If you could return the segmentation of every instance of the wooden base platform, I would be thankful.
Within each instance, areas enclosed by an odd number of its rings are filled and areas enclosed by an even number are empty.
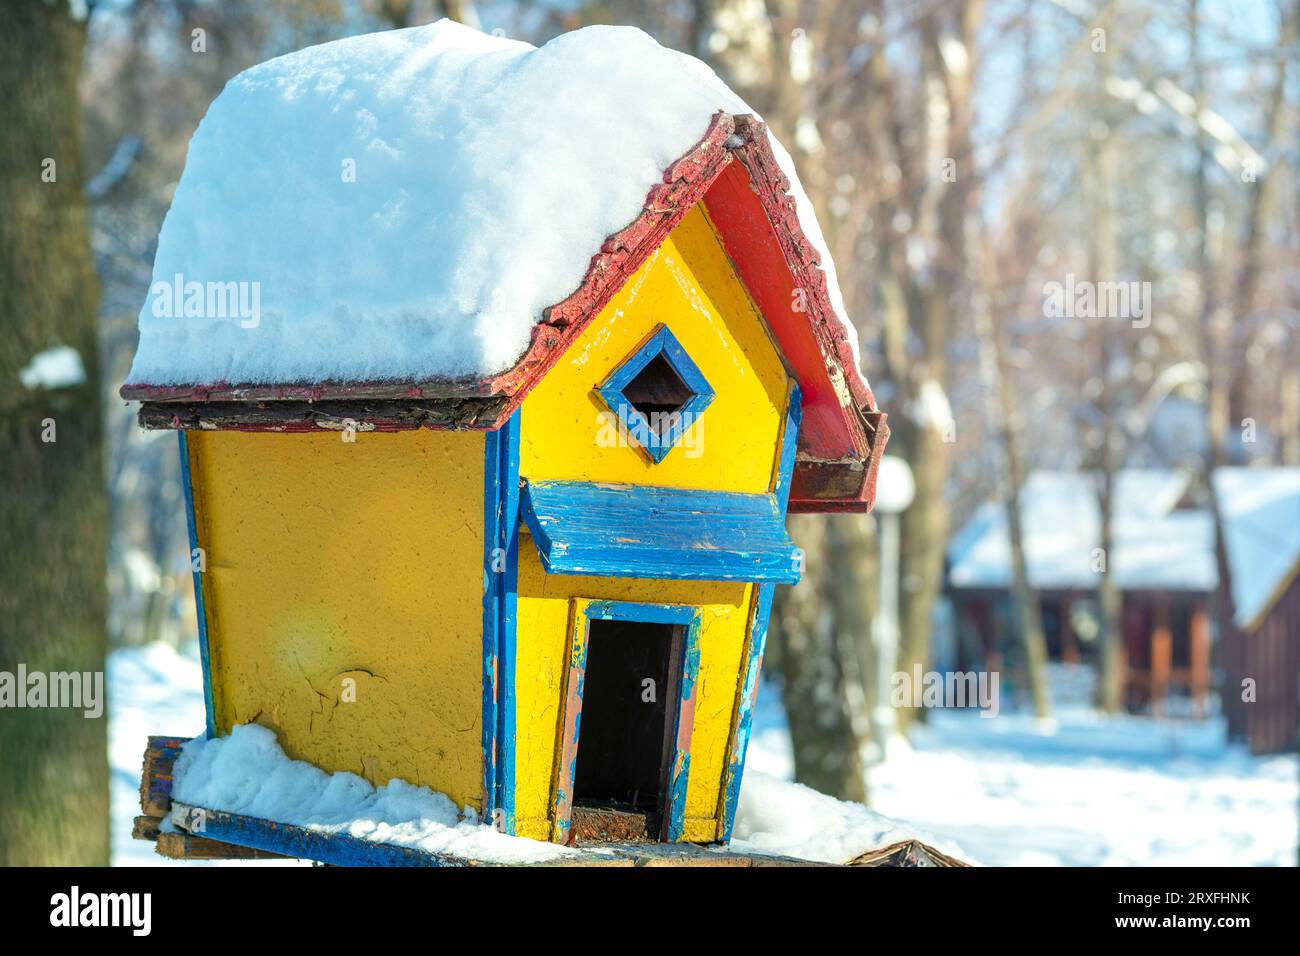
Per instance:
[[[378,842],[179,803],[172,799],[172,766],[187,738],[150,736],[144,757],[140,792],[142,815],[135,818],[134,838],[153,841],[160,856],[181,860],[231,860],[306,859],[329,865],[454,867],[507,865]],[[691,844],[619,843],[600,845],[585,843],[573,854],[533,866],[720,866],[731,867],[816,866],[823,864],[781,856],[732,852],[722,847]],[[848,865],[857,866],[966,866],[918,841],[908,841],[863,854]]]

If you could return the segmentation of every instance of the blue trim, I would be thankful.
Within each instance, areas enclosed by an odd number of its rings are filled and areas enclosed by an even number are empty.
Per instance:
[[[699,638],[701,625],[698,613],[686,628],[683,652],[682,673],[678,707],[674,722],[674,738],[676,742],[669,786],[669,801],[666,836],[669,842],[680,842],[683,835],[691,758],[689,734],[692,730],[700,663],[700,651]],[[687,713],[691,714],[690,726],[683,729],[683,716]],[[687,738],[683,747],[683,735]]]
[[[787,511],[796,457],[798,431],[802,420],[801,393],[797,384],[792,383],[787,406],[786,420],[782,435],[782,443],[774,490],[779,502],[783,520]]]
[[[183,492],[190,549],[187,557],[191,563],[202,673],[207,738],[215,737],[216,727],[213,687],[206,607],[203,593],[202,572],[193,568],[195,550],[200,548],[198,538],[193,486],[189,458],[187,434],[186,430],[178,430],[178,438],[182,488]]]
[[[690,731],[693,727],[700,663],[700,611],[699,607],[602,600],[592,600],[585,607],[582,640],[572,639],[569,666],[570,680],[577,680],[576,696],[566,689],[560,721],[561,736],[569,722],[568,709],[572,700],[577,708],[572,721],[572,740],[560,742],[552,811],[561,842],[567,842],[571,824],[571,797],[576,769],[590,624],[591,620],[615,620],[679,625],[684,628],[680,682],[676,711],[673,715],[674,752],[666,788],[665,838],[671,842],[680,841],[683,832],[690,766]],[[566,751],[573,757],[566,765],[564,758]],[[568,803],[567,815],[561,808]]]
[[[278,823],[254,817],[204,810],[204,821],[202,830],[192,835],[300,859],[308,859],[339,866],[404,867],[414,866],[435,867],[465,865],[463,861],[412,848],[376,842],[342,833],[328,833],[294,825]]]
[[[649,337],[597,390],[609,409],[617,415],[626,434],[655,464],[662,461],[713,400],[714,392],[702,373],[667,327],[660,324]],[[653,360],[661,354],[694,395],[669,421],[667,431],[657,431],[640,411],[627,400],[623,390]]]
[[[547,573],[659,579],[795,583],[799,578],[797,551],[784,526],[784,506],[777,494],[750,494],[590,482],[528,481],[522,498],[523,517]]]
[[[775,587],[774,583],[762,583],[757,588],[741,686],[739,690],[734,727],[728,760],[723,776],[722,804],[719,838],[725,843],[731,838],[751,729],[753,709],[769,625]],[[797,436],[801,421],[801,396],[797,385],[792,382],[773,491],[784,517],[787,508],[796,454]]]
[[[589,619],[633,621],[647,623],[662,623],[688,625],[697,620],[699,612],[698,607],[681,605],[651,605],[633,602],[609,601],[600,600],[589,603],[586,609],[586,615]]]
[[[581,708],[584,690],[590,625],[590,616],[575,622],[570,635],[565,679],[559,718],[560,738],[555,766],[554,796],[551,811],[556,842],[568,844],[571,827],[572,797],[581,727]]]
[[[502,813],[501,823],[506,833],[514,833],[515,731],[515,667],[516,653],[520,411],[516,411],[499,429],[487,433],[485,440],[484,479],[484,542],[482,720],[484,819],[493,823],[498,810]]]

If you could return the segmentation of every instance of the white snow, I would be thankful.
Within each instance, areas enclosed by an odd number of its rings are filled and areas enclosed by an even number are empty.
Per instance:
[[[559,845],[506,835],[479,821],[471,807],[459,811],[447,795],[397,779],[377,788],[351,772],[328,773],[308,763],[286,757],[272,730],[253,723],[234,727],[228,737],[196,738],[185,744],[174,768],[173,798],[181,803],[299,826],[326,833],[341,833],[370,841],[491,862],[547,862],[575,852]]]
[[[1001,713],[996,719],[982,719],[974,712],[931,710],[928,725],[914,730],[911,741],[891,740],[887,761],[871,769],[867,780],[873,809],[956,841],[970,858],[987,865],[1116,866],[1294,866],[1297,852],[1297,805],[1300,799],[1296,755],[1253,757],[1240,745],[1227,745],[1222,720],[1161,720],[1132,716],[1104,718],[1082,707],[1059,707],[1051,721],[1040,723],[1030,714]],[[762,684],[747,763],[745,787],[755,769],[788,779],[794,768],[778,688]]]
[[[1212,520],[1204,509],[1178,509],[1174,506],[1188,486],[1190,476],[1173,470],[1125,469],[1118,472],[1115,496],[1114,546],[1105,564],[1122,588],[1209,591],[1217,587]],[[1030,474],[1020,494],[1030,584],[1039,589],[1095,589],[1099,575],[1096,552],[1100,544],[1100,516],[1097,498],[1097,475],[1088,472],[1036,471]],[[986,502],[953,538],[949,550],[951,584],[958,588],[1006,588],[1010,581],[1010,547],[1002,504]]]
[[[752,769],[747,769],[744,774],[731,845],[732,852],[754,852],[789,856],[818,862],[846,863],[866,852],[917,838],[940,851],[969,862],[973,862],[957,844],[917,831],[908,825],[886,817],[858,803],[842,801],[801,785]]]
[[[330,774],[284,756],[269,729],[251,725],[237,728],[230,738],[191,743],[177,765],[176,796],[184,802],[402,845],[502,861],[546,860],[571,851],[550,844],[504,836],[460,813],[446,796],[399,781],[377,790],[353,774]],[[139,865],[168,863],[154,853],[152,843],[131,840],[132,819],[139,813],[138,790],[141,759],[149,734],[201,735],[204,722],[201,674],[196,656],[179,654],[160,643],[114,651],[109,657],[110,757],[112,772],[112,843],[114,864]],[[856,804],[849,804],[761,772],[746,770],[730,851],[786,855],[822,862],[845,862],[864,852],[916,837],[946,852],[970,860],[958,846],[927,835]]]
[[[1300,562],[1300,468],[1219,468],[1214,475],[1216,490],[1220,499],[1229,563],[1235,622],[1240,628],[1250,626],[1276,595]]]
[[[38,353],[19,373],[20,382],[28,390],[73,388],[83,384],[86,378],[83,362],[79,352],[71,346],[58,346]]]
[[[348,38],[299,51],[253,67],[232,79],[206,113],[190,144],[187,163],[159,238],[150,297],[139,314],[140,344],[128,381],[134,384],[412,379],[487,375],[507,370],[523,352],[543,310],[573,293],[605,238],[631,222],[664,169],[699,141],[716,111],[753,112],[699,60],[663,47],[634,28],[597,26],[569,33],[537,48],[443,20],[433,25]],[[789,156],[773,138],[771,147],[791,182],[802,228],[820,254],[834,308],[856,350],[829,253]],[[163,290],[191,283],[209,292],[220,283],[239,283],[259,314],[223,317],[200,296],[188,311],[167,302]]]
[[[109,717],[110,802],[111,851],[113,865],[209,865],[206,861],[181,864],[156,855],[152,842],[135,840],[131,837],[133,818],[140,813],[139,788],[142,759],[149,735],[195,736],[204,733],[205,716],[200,669],[197,654],[179,654],[164,643],[116,650],[109,655],[107,670]],[[255,865],[284,865],[269,861]],[[219,865],[234,865],[223,860]]]

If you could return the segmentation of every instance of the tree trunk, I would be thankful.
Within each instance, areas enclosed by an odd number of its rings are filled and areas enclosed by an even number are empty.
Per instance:
[[[972,248],[971,259],[978,265],[974,272],[982,278],[983,289],[971,299],[976,331],[981,340],[981,360],[986,387],[994,399],[990,403],[991,427],[998,440],[1002,464],[999,485],[1006,520],[1011,560],[1011,593],[1018,619],[1018,630],[1024,653],[1026,677],[1036,717],[1047,718],[1051,710],[1047,663],[1047,651],[1038,599],[1030,584],[1024,540],[1021,500],[1025,478],[1020,445],[1019,406],[1015,399],[1005,324],[994,317],[993,293],[996,285],[985,253],[980,243]]]
[[[900,642],[897,669],[910,674],[918,664],[924,672],[929,669],[932,655],[932,636],[934,608],[942,589],[945,554],[949,530],[949,509],[945,487],[948,475],[950,446],[937,428],[923,426],[907,428],[910,439],[900,451],[911,467],[915,483],[915,494],[911,506],[901,514],[901,547]],[[919,708],[899,708],[897,718],[901,729],[905,731],[913,720],[924,720],[924,710]]]
[[[85,41],[85,23],[72,18],[69,3],[8,3],[0,47],[0,291],[8,333],[0,338],[0,556],[0,670],[9,671],[102,673],[105,665],[107,508],[103,464],[95,282],[90,253],[80,145],[79,75]],[[84,716],[83,708],[8,708],[0,714],[0,864],[107,865],[109,857],[106,713],[95,719]],[[82,356],[86,382],[65,388],[26,388],[18,375],[37,353],[55,346],[71,346]]]
[[[817,563],[806,565],[802,582],[787,589],[774,610],[770,636],[777,649],[781,666],[783,701],[788,720],[794,757],[796,781],[841,799],[866,802],[864,751],[867,739],[860,737],[853,710],[861,704],[853,699],[851,672],[848,678],[835,625],[823,611],[827,578],[843,571]],[[819,516],[793,516],[789,522],[792,536],[806,554],[823,554],[827,518]]]
[[[1113,522],[1115,495],[1116,464],[1112,436],[1113,426],[1103,426],[1103,462],[1100,470],[1098,501],[1100,517],[1100,542],[1101,554],[1106,563],[1099,573],[1097,594],[1099,607],[1099,647],[1100,663],[1096,700],[1097,708],[1106,713],[1120,713],[1124,707],[1125,673],[1122,625],[1122,597],[1110,563],[1114,545]]]
[[[1115,577],[1113,532],[1117,476],[1123,460],[1123,438],[1117,418],[1117,394],[1123,386],[1113,373],[1116,362],[1117,339],[1125,333],[1106,325],[1118,320],[1118,316],[1097,318],[1098,353],[1097,358],[1102,385],[1098,400],[1099,428],[1097,499],[1099,518],[1099,549],[1097,597],[1099,608],[1099,672],[1095,698],[1096,706],[1105,713],[1117,713],[1123,708],[1125,683],[1122,624],[1122,596]],[[1094,141],[1089,157],[1093,214],[1088,253],[1092,281],[1116,280],[1116,236],[1112,204],[1116,190],[1110,136],[1116,122],[1111,101],[1102,95],[1095,110],[1107,125],[1106,138]],[[1110,79],[1110,60],[1105,56],[1095,57],[1098,71],[1097,90],[1104,90]]]
[[[950,519],[948,479],[955,423],[938,421],[932,394],[948,390],[948,355],[958,315],[964,315],[969,288],[966,235],[978,176],[971,137],[975,115],[974,89],[978,68],[976,40],[983,18],[983,3],[976,0],[920,18],[922,80],[926,89],[923,124],[927,130],[942,130],[941,140],[930,143],[923,158],[928,173],[920,183],[924,194],[916,210],[918,221],[931,221],[936,252],[929,268],[911,273],[910,332],[918,338],[922,355],[906,364],[911,381],[903,391],[911,401],[913,421],[895,433],[916,480],[913,504],[902,514],[901,670],[930,667],[934,608],[942,589]],[[900,709],[899,724],[905,730],[912,720],[923,719],[923,709]],[[953,179],[948,183],[936,174],[942,162],[952,163]],[[904,345],[896,342],[890,349],[898,355]],[[894,262],[906,263],[905,253]]]
[[[874,716],[877,705],[877,658],[873,636],[873,618],[878,607],[876,583],[878,579],[877,539],[872,529],[872,519],[866,515],[842,514],[825,518],[825,532],[823,592],[844,684],[844,698],[854,737],[865,765],[870,763],[865,751],[875,738]]]

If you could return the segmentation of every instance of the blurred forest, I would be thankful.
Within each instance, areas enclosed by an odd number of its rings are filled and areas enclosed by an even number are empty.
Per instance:
[[[195,126],[226,80],[244,68],[278,54],[350,34],[420,24],[445,16],[537,44],[588,23],[627,23],[707,62],[763,117],[794,155],[831,247],[872,386],[894,432],[888,451],[912,465],[916,500],[901,516],[899,670],[930,664],[949,536],[985,499],[1005,502],[1015,551],[1017,492],[1031,468],[1095,470],[1103,516],[1110,513],[1114,471],[1135,464],[1189,469],[1214,512],[1209,469],[1222,463],[1300,464],[1300,76],[1300,0],[843,0],[550,0],[97,0],[34,19],[18,10],[48,4],[3,0],[0,112],[8,122],[31,60],[81,57],[78,103],[53,97],[42,113],[65,124],[81,110],[82,187],[99,290],[99,373],[88,380],[102,402],[107,478],[109,644],[194,640],[193,604],[174,437],[140,430],[116,391],[129,368],[159,232]],[[827,793],[863,801],[876,744],[877,523],[871,515],[833,521],[799,515],[790,528],[809,558],[804,582],[780,595],[765,668],[778,677],[790,721],[797,779]],[[1150,323],[1050,315],[1043,289],[1067,277],[1151,283]],[[1020,560],[1014,589],[1022,627],[1007,660],[1021,662],[1029,705],[1047,714],[1041,624]],[[6,300],[11,345],[0,347],[0,382],[41,349],[79,336],[26,320],[22,295]],[[1117,709],[1118,691],[1105,685],[1118,640],[1117,599],[1101,575],[1102,708]],[[8,246],[27,240],[6,222],[4,284],[15,271]],[[5,621],[30,613],[4,587]],[[0,194],[5,209],[18,192],[11,164]],[[898,712],[903,729],[924,712]],[[6,134],[5,165],[18,160]],[[48,155],[34,145],[18,158]]]

